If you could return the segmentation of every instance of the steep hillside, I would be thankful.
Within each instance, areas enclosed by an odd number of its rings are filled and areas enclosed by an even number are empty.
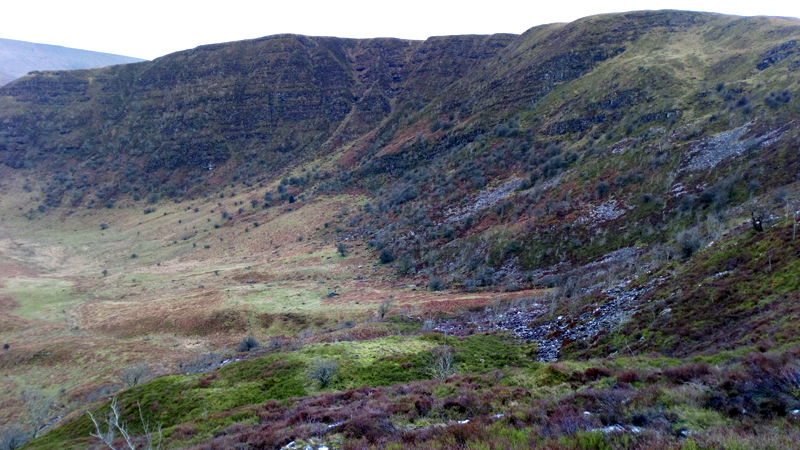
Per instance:
[[[427,104],[435,94],[481,61],[493,57],[512,36],[442,38],[423,43],[388,39],[363,41],[283,35],[251,41],[207,46],[163,57],[149,63],[112,67],[96,71],[37,74],[6,87],[2,107],[9,127],[3,134],[3,162],[11,168],[42,166],[56,170],[65,160],[77,164],[75,175],[88,177],[89,183],[113,183],[113,192],[103,193],[113,197],[133,189],[180,198],[197,194],[197,184],[221,171],[223,178],[253,182],[261,173],[322,156],[364,137],[403,104]],[[53,189],[49,201],[51,207],[61,203],[61,191]],[[113,172],[96,168],[113,160],[117,165]],[[82,192],[87,183],[71,183],[71,192]],[[452,62],[440,65],[441,58]]]
[[[69,70],[95,68],[143,61],[142,59],[51,45],[34,43],[0,38],[0,87],[32,71],[57,70]]]
[[[118,393],[128,421],[160,422],[172,448],[282,448],[294,441],[316,447],[477,448],[716,448],[741,441],[746,449],[796,447],[800,403],[797,322],[800,204],[800,20],[660,11],[606,15],[533,28],[521,35],[435,37],[422,42],[393,39],[357,40],[286,35],[201,47],[146,62],[88,70],[33,73],[0,88],[0,335],[5,344],[0,358],[9,385],[0,395],[0,423],[21,423],[26,432],[51,429],[47,420],[36,421],[30,405],[35,392],[58,399],[45,419],[58,415],[62,425],[29,445],[40,449],[89,446],[92,423],[82,412],[91,401],[103,411],[129,372],[145,363],[153,382]]]

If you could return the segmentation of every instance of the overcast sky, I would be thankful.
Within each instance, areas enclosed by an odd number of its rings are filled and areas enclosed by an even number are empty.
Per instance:
[[[396,0],[389,2],[362,0],[334,0],[278,1],[232,0],[213,2],[174,0],[139,0],[126,2],[111,0],[5,0],[0,8],[0,37],[104,52],[148,59],[206,44],[246,39],[281,33],[358,38],[389,37],[424,39],[432,35],[518,33],[540,24],[571,21],[594,14],[649,9],[678,9],[717,12],[726,14],[800,17],[800,0],[733,1],[729,0],[689,0],[523,1],[491,0],[479,1]]]

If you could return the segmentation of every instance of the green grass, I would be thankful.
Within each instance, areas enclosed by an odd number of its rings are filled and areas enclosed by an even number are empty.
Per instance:
[[[443,335],[393,336],[373,340],[310,345],[296,351],[269,355],[260,359],[232,363],[210,373],[167,376],[118,393],[119,403],[135,434],[142,431],[135,420],[140,406],[146,422],[162,424],[171,446],[183,446],[206,441],[234,424],[246,428],[260,426],[266,413],[285,407],[295,415],[304,411],[298,405],[311,398],[311,405],[333,400],[337,406],[324,407],[332,413],[348,404],[346,399],[362,386],[386,386],[391,398],[409,390],[422,389],[441,410],[422,416],[412,414],[410,423],[404,412],[421,408],[419,395],[385,401],[381,407],[399,414],[391,419],[396,426],[428,427],[463,419],[458,405],[472,405],[487,414],[503,413],[486,426],[447,429],[456,441],[470,434],[476,448],[495,448],[498,444],[515,448],[556,441],[565,448],[586,449],[621,449],[636,445],[640,436],[636,434],[602,433],[579,428],[575,432],[541,435],[541,420],[559,420],[559,414],[575,410],[585,421],[600,425],[594,415],[611,414],[603,411],[620,400],[613,392],[624,393],[625,401],[618,405],[615,417],[627,424],[633,415],[643,409],[667,419],[673,433],[687,430],[699,436],[737,424],[721,411],[707,406],[708,393],[723,386],[724,373],[701,382],[677,383],[658,377],[622,388],[614,382],[614,373],[633,368],[641,373],[673,367],[681,361],[661,357],[621,358],[602,361],[569,362],[550,364],[527,362],[520,346],[511,345],[500,335],[475,335],[462,339],[450,338],[450,344],[458,348],[460,376],[448,381],[427,381],[418,364],[423,364],[426,352],[444,337]],[[31,448],[82,448],[88,441],[92,426],[86,415],[79,415],[37,440]],[[308,367],[319,359],[336,359],[340,364],[337,378],[322,392],[308,374]],[[583,377],[587,367],[609,367],[613,375],[593,381]],[[481,377],[488,369],[501,371],[506,377],[490,373]],[[329,393],[346,392],[351,394],[325,397]],[[101,416],[107,405],[95,410]],[[593,413],[588,416],[581,414],[587,408]],[[741,370],[735,364],[727,370]],[[476,364],[481,356],[485,365]],[[333,434],[331,438],[342,439],[341,435]]]
[[[231,418],[215,422],[211,419],[222,413],[244,407],[241,414],[235,417],[236,421],[254,419],[249,405],[259,405],[268,400],[282,401],[292,397],[300,397],[320,391],[316,381],[309,377],[308,370],[317,359],[333,359],[339,362],[339,368],[332,384],[324,390],[338,391],[366,386],[387,386],[427,379],[426,358],[431,348],[440,343],[444,335],[424,335],[420,336],[391,336],[365,341],[353,341],[308,345],[297,351],[270,355],[264,358],[229,364],[209,374],[177,375],[162,377],[150,382],[118,393],[120,405],[125,411],[132,412],[137,404],[141,405],[145,420],[151,423],[160,423],[169,435],[175,425],[201,417],[213,421],[206,427],[209,431],[215,427],[230,424]],[[464,339],[450,338],[447,343],[457,349],[457,364],[462,374],[479,374],[494,370],[507,370],[514,367],[526,367],[532,364],[529,358],[530,347],[517,345],[500,336],[490,335],[473,335]],[[60,441],[85,438],[92,429],[88,417],[83,416],[55,430],[40,442],[43,448],[49,448],[47,441],[56,447]]]
[[[317,284],[312,280],[283,282],[271,282],[266,285],[248,285],[229,288],[222,292],[227,296],[227,304],[234,305],[245,304],[249,306],[256,312],[280,313],[290,311],[313,312],[320,312],[327,307],[321,304],[328,290],[325,284]],[[298,288],[296,284],[307,284],[307,288]]]
[[[19,303],[18,307],[13,310],[14,314],[29,319],[35,319],[51,321],[63,320],[63,310],[72,308],[83,300],[82,296],[73,292],[74,283],[71,281],[52,278],[38,278],[16,277],[5,281],[4,291]]]

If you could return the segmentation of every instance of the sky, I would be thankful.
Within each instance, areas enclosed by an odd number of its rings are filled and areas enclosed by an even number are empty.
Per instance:
[[[171,0],[138,0],[134,1],[96,0],[5,0],[0,8],[0,38],[13,39],[103,52],[148,59],[201,45],[247,39],[282,33],[355,38],[392,37],[410,39],[424,39],[430,36],[463,34],[520,33],[536,25],[558,22],[569,22],[589,15],[638,10],[675,9],[715,12],[725,14],[800,17],[800,0],[733,1],[729,0],[684,0],[528,1],[484,0],[479,2],[443,0],[398,0],[387,2],[372,0],[328,0],[282,1],[229,0],[222,2]]]

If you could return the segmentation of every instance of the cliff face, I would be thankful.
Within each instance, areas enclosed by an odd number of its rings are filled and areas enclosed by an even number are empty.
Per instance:
[[[650,123],[698,118],[708,113],[696,100],[701,85],[752,80],[763,90],[778,86],[778,73],[797,69],[797,21],[779,19],[754,19],[672,11],[595,16],[572,23],[541,26],[519,35],[433,37],[423,42],[394,39],[359,40],[287,35],[199,47],[146,62],[88,70],[33,73],[0,89],[0,162],[13,169],[43,169],[49,174],[71,167],[70,181],[49,196],[54,206],[60,204],[64,191],[93,191],[101,183],[109,184],[107,195],[139,189],[150,192],[161,184],[170,196],[194,195],[213,167],[217,182],[234,179],[250,183],[269,174],[278,174],[295,164],[336,153],[343,163],[381,164],[382,155],[406,152],[411,160],[429,160],[431,149],[463,144],[503,123],[514,113],[536,111],[523,118],[529,134],[568,140],[572,134],[613,132],[624,122]],[[422,151],[415,138],[428,134],[428,125],[440,120],[448,132],[445,141],[436,136]]]
[[[371,131],[404,102],[424,104],[476,66],[493,57],[513,39],[513,35],[434,38],[423,43],[393,39],[357,40],[280,35],[250,41],[207,46],[166,56],[150,62],[83,71],[34,73],[2,89],[3,130],[0,139],[1,161],[12,168],[33,167],[43,162],[64,159],[77,163],[109,157],[127,160],[146,172],[203,169],[221,165],[235,157],[257,158],[270,166],[325,152]]]

